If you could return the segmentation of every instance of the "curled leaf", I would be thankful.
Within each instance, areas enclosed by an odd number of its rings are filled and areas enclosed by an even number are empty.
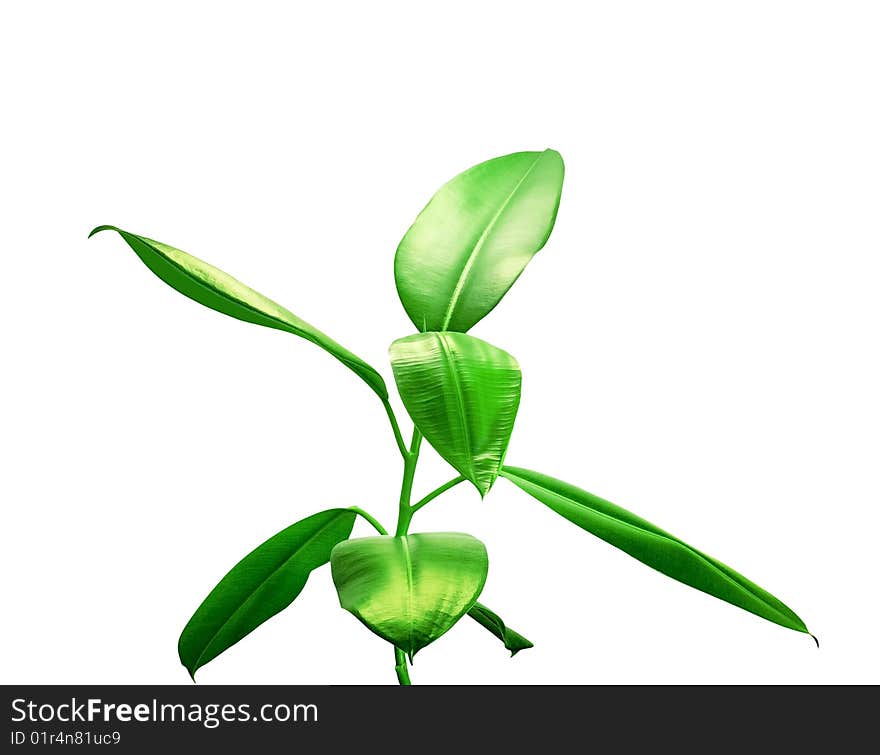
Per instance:
[[[515,631],[507,627],[501,618],[487,607],[477,602],[472,607],[467,614],[503,642],[505,648],[511,651],[511,658],[521,650],[534,647],[533,643]]]

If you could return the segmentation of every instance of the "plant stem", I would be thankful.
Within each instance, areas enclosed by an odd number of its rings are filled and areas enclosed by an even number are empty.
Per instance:
[[[411,507],[411,515],[443,493],[462,482],[465,480],[464,476],[458,476],[442,485],[427,495]]]
[[[406,462],[408,453],[404,443],[397,419],[388,399],[384,399],[383,403],[391,425],[399,451]]]
[[[414,428],[409,451],[405,454],[403,478],[399,502],[398,522],[395,535],[399,537],[407,534],[413,512],[410,504],[413,482],[418,459],[422,435],[418,428]]]
[[[414,513],[446,491],[464,481],[464,476],[458,476],[438,487],[415,504],[411,505],[412,490],[422,438],[421,432],[414,426],[409,450],[405,449],[400,438],[400,432],[390,406],[386,401],[386,405],[404,460],[404,468],[399,503],[398,518],[395,536],[402,537],[406,535]],[[411,685],[405,653],[395,646],[395,670],[400,685]],[[350,508],[366,518],[382,534],[386,534],[379,523],[372,517],[357,507]]]
[[[399,684],[409,686],[411,683],[408,672],[406,656],[403,651],[395,647],[395,670],[397,674]]]
[[[398,519],[395,536],[399,537],[407,534],[413,511],[410,503],[415,472],[417,464],[422,435],[418,428],[414,427],[409,450],[404,452],[404,469],[399,502]],[[410,685],[406,656],[403,651],[395,646],[395,670],[400,685]]]
[[[348,508],[363,518],[375,528],[379,534],[384,536],[389,535],[385,529],[377,519],[361,508],[356,506],[353,506]]]

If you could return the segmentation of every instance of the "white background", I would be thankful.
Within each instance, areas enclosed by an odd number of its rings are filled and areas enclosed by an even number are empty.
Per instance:
[[[494,155],[551,146],[562,151],[568,171],[555,233],[506,298],[472,333],[515,353],[524,371],[524,394],[507,462],[546,471],[623,505],[745,573],[794,608],[823,642],[818,652],[811,640],[669,580],[583,532],[501,480],[484,503],[463,485],[416,517],[415,530],[466,530],[486,541],[492,562],[483,600],[536,644],[515,658],[468,618],[416,658],[412,679],[422,683],[815,683],[880,681],[877,592],[880,421],[878,331],[880,17],[875,2],[539,3],[188,3],[6,2],[0,14],[2,285],[2,682],[190,683],[176,656],[177,634],[210,587],[246,552],[294,520],[329,506],[361,505],[392,525],[401,469],[381,405],[358,378],[305,340],[222,317],[167,289],[112,233],[85,240],[91,227],[106,222],[168,242],[218,265],[320,327],[389,375],[386,345],[412,329],[396,297],[391,267],[396,243],[434,190],[460,170]],[[392,683],[392,650],[339,608],[325,567],[292,606],[198,673],[202,683]],[[428,450],[415,485],[421,494],[453,474]]]

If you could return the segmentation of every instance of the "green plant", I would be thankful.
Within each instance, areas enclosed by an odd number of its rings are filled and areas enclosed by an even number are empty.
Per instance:
[[[193,300],[235,318],[293,333],[323,348],[359,376],[379,398],[387,414],[403,463],[397,525],[392,537],[374,516],[357,507],[328,509],[308,517],[279,532],[242,559],[207,596],[183,630],[179,643],[179,657],[191,675],[297,598],[313,570],[329,562],[341,605],[394,647],[396,673],[400,684],[409,684],[408,662],[467,614],[500,639],[512,655],[533,645],[477,601],[486,579],[489,558],[481,541],[462,533],[409,533],[411,520],[418,511],[461,482],[469,481],[483,498],[500,475],[566,519],[670,577],[792,630],[808,632],[802,620],[781,601],[728,567],[624,509],[550,476],[503,464],[520,399],[521,371],[512,355],[466,332],[496,306],[532,258],[545,245],[555,222],[565,172],[560,154],[552,150],[511,154],[484,162],[456,176],[439,190],[415,220],[396,250],[394,274],[401,303],[419,332],[394,341],[389,349],[396,386],[414,425],[409,445],[405,445],[383,378],[373,367],[297,316],[218,269],[173,247],[108,225],[91,231],[116,230],[157,277]],[[423,437],[459,474],[412,504],[412,488]],[[378,536],[349,539],[358,515],[375,527]]]

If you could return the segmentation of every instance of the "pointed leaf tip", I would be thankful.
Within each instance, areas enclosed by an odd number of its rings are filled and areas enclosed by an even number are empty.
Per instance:
[[[818,650],[819,646],[820,647],[819,641],[817,637],[811,633],[808,633],[810,636],[814,641]]]
[[[114,226],[108,225],[99,225],[92,230],[89,234],[87,238],[90,238],[96,234],[103,231],[107,230],[111,230],[119,232],[119,229]]]

